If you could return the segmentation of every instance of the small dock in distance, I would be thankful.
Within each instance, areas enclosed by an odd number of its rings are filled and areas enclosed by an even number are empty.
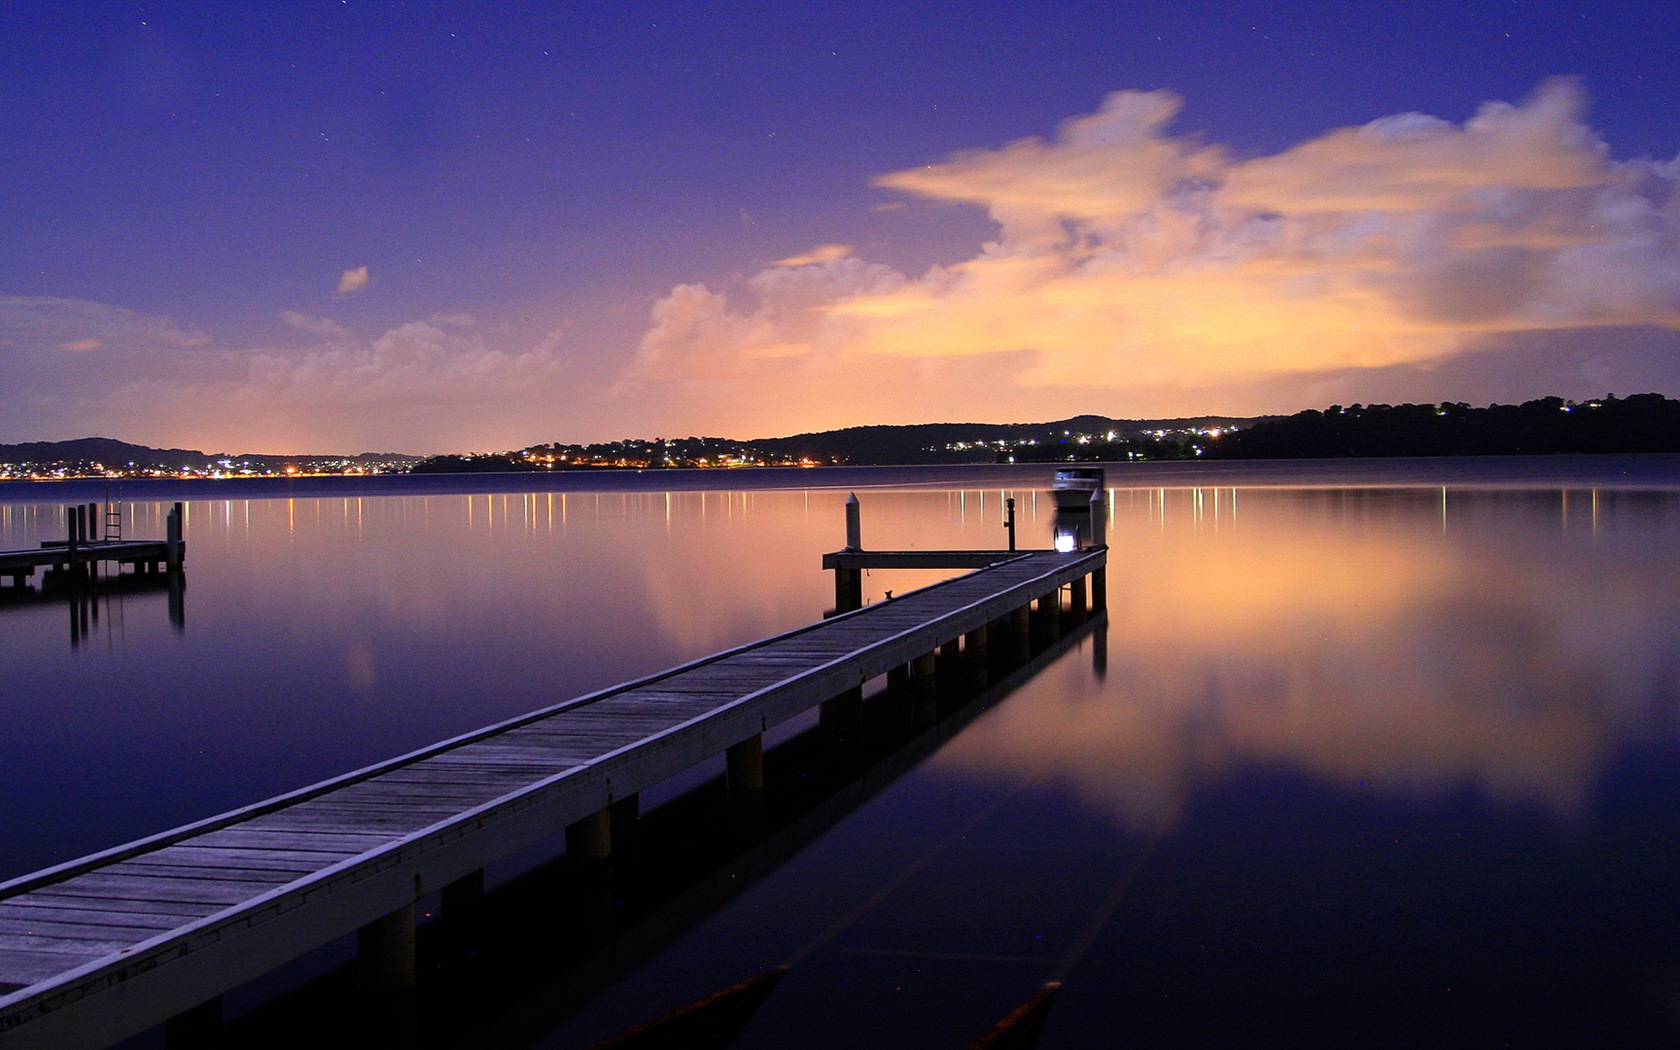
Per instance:
[[[863,552],[851,541],[834,566],[840,610],[831,618],[629,683],[561,703],[302,790],[0,884],[0,1048],[106,1045],[213,1003],[219,995],[321,945],[355,932],[366,986],[372,991],[412,986],[416,978],[415,902],[441,888],[443,917],[482,893],[484,866],[564,831],[567,856],[595,862],[611,855],[614,822],[635,815],[638,793],[722,753],[732,796],[763,804],[763,733],[787,719],[819,707],[825,722],[846,725],[867,681],[885,675],[925,679],[934,675],[936,651],[983,653],[989,644],[1025,643],[1032,610],[1054,621],[1065,607],[1102,609],[1106,550],[965,552],[985,567],[868,607],[849,608],[851,574],[894,552]],[[857,536],[855,500],[848,508],[850,541]],[[923,560],[940,552],[909,552]]]
[[[119,512],[106,511],[103,530],[97,503],[67,507],[65,540],[43,541],[38,548],[0,552],[0,579],[9,580],[11,589],[25,588],[38,570],[46,569],[45,577],[75,584],[95,578],[102,566],[114,566],[118,574],[126,568],[139,574],[179,573],[184,565],[183,505],[177,502],[168,514],[165,538],[156,540],[123,539]]]

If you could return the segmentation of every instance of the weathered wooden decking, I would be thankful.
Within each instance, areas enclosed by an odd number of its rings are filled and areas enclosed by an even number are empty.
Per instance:
[[[970,574],[627,684],[569,701],[274,799],[0,885],[0,1047],[101,1046],[157,1024],[312,949],[412,907],[414,901],[711,757],[758,738],[762,731],[1029,605],[1102,570],[1106,550],[999,553],[1003,560]]]

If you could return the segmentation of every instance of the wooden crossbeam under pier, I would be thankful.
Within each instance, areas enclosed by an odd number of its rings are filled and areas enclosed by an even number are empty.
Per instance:
[[[179,1015],[322,944],[361,930],[361,944],[390,956],[389,981],[412,980],[413,907],[418,896],[479,878],[484,866],[570,827],[580,844],[608,848],[613,805],[718,754],[751,755],[764,730],[964,638],[984,639],[988,623],[1013,622],[1018,611],[1053,597],[1104,570],[1105,548],[1068,553],[1020,552],[963,576],[627,684],[555,705],[281,797],[0,884],[0,1049],[108,1045]]]

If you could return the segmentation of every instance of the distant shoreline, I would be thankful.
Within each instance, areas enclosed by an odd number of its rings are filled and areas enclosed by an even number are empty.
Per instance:
[[[747,467],[726,470],[675,468],[474,474],[397,474],[280,478],[168,479],[79,479],[0,482],[0,504],[21,505],[120,501],[124,502],[549,493],[639,493],[800,489],[938,488],[969,487],[1035,491],[1047,488],[1056,463],[885,466]],[[1630,453],[1346,459],[1274,459],[1103,463],[1110,489],[1216,487],[1415,487],[1680,489],[1680,453]]]

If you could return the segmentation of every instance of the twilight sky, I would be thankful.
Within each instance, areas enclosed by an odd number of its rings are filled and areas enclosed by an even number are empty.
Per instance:
[[[1502,401],[1680,389],[1680,2],[1544,0],[1005,2],[398,3],[364,0],[0,3],[0,442],[96,435],[224,452],[459,451],[635,436],[767,436],[865,423],[1282,412],[1339,402]]]

